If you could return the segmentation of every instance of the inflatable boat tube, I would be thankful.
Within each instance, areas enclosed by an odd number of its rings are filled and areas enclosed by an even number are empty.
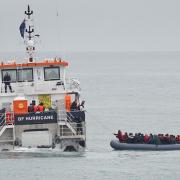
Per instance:
[[[163,144],[159,145],[153,144],[140,144],[126,143],[122,143],[118,140],[114,139],[115,140],[111,140],[110,145],[113,149],[118,150],[180,150],[180,144]]]

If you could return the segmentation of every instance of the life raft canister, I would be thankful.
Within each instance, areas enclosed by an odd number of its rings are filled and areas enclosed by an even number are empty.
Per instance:
[[[28,112],[28,101],[26,99],[20,100],[22,99],[19,100],[17,99],[13,101],[13,105],[14,113],[17,114],[27,114]]]
[[[71,106],[71,96],[70,95],[66,95],[65,98],[66,111],[69,112],[70,112]]]

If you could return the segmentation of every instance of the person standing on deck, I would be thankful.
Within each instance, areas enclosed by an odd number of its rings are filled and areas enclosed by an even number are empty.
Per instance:
[[[3,81],[5,85],[5,93],[7,93],[7,86],[9,86],[9,89],[12,94],[12,91],[13,93],[12,88],[10,84],[11,80],[11,79],[10,75],[7,71],[4,76]]]
[[[80,110],[79,101],[78,103],[78,98],[76,96],[75,101],[72,102],[71,107],[71,111],[76,111]]]
[[[38,111],[40,112],[44,112],[45,108],[43,103],[41,101],[37,108]]]

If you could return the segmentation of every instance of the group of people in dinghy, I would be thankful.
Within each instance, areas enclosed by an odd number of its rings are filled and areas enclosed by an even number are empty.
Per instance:
[[[173,135],[165,134],[161,134],[155,135],[151,134],[147,135],[149,134],[135,133],[133,136],[133,133],[126,133],[128,132],[122,133],[120,129],[117,134],[114,134],[119,140],[122,143],[126,143],[143,144],[180,144],[180,135],[175,136]]]

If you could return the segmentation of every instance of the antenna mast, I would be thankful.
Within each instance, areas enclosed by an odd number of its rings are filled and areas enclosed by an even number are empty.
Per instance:
[[[26,46],[26,51],[28,55],[28,61],[30,62],[34,62],[35,46],[35,45],[37,42],[35,38],[40,36],[38,35],[34,35],[34,28],[32,16],[33,15],[33,11],[31,10],[29,4],[26,12],[25,10],[26,19],[25,17],[26,24],[25,35],[26,33],[25,37],[25,41],[24,42]]]

